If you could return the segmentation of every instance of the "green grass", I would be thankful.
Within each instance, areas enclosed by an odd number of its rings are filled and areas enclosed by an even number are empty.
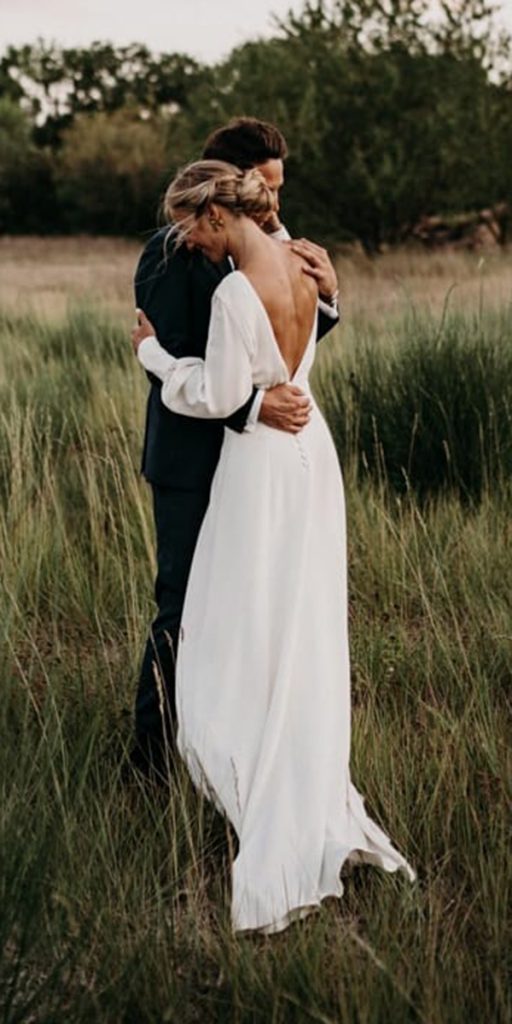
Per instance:
[[[432,471],[439,456],[435,410],[458,379],[480,409],[498,408],[510,385],[500,315],[449,319],[438,347],[427,348],[440,326],[428,322],[412,337],[410,317],[386,325],[384,341],[357,350],[343,335],[322,355],[316,379],[343,454],[348,499],[353,707],[352,773],[372,812],[419,871],[417,885],[364,866],[346,877],[343,901],[327,900],[318,914],[272,938],[233,937],[229,923],[229,862],[234,836],[219,816],[195,794],[184,772],[171,792],[155,794],[120,778],[131,736],[131,713],[142,643],[152,610],[153,536],[149,497],[138,473],[145,382],[121,329],[99,310],[82,306],[55,327],[32,318],[1,318],[0,502],[1,701],[0,706],[0,1006],[2,1023],[100,1024],[346,1022],[350,1024],[448,1024],[507,1021],[511,1010],[506,971],[506,908],[510,895],[507,837],[507,714],[511,677],[511,532],[506,437],[470,449],[479,486],[461,489],[459,454],[457,473],[430,488],[409,471],[406,493],[398,493],[388,462],[376,473],[361,441],[362,423],[372,409],[388,460],[410,447],[410,420],[395,420],[401,397],[428,382],[432,399],[430,426],[422,438]],[[368,404],[366,413],[342,401],[352,369]]]
[[[466,315],[445,310],[438,323],[432,315],[412,307],[397,323],[383,325],[376,320],[356,325],[346,351],[328,348],[317,372],[317,388],[342,460],[354,463],[360,481],[368,476],[399,494],[412,490],[418,500],[445,492],[454,492],[469,503],[508,484],[512,478],[512,306]]]

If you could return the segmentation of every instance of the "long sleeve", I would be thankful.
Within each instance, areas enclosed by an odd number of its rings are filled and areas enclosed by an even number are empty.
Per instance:
[[[214,296],[205,359],[193,357],[176,358],[165,351],[156,338],[147,338],[139,345],[138,356],[143,366],[162,381],[161,397],[163,404],[176,413],[193,417],[221,419],[229,416],[249,399],[253,390],[252,372],[250,355],[251,343],[244,324],[237,322],[230,304],[217,291]]]

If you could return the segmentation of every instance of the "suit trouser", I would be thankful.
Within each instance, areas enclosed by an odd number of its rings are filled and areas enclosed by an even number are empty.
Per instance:
[[[155,592],[158,613],[152,624],[144,653],[135,704],[135,727],[138,757],[146,765],[152,764],[157,770],[164,770],[168,759],[172,760],[175,750],[176,712],[175,685],[175,666],[181,618],[190,566],[209,498],[209,489],[182,490],[152,484],[153,502],[157,547],[157,573]]]

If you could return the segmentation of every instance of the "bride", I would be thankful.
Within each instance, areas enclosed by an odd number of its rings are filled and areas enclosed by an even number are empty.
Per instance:
[[[340,869],[345,861],[370,862],[390,872],[402,869],[412,882],[416,873],[365,810],[363,799],[350,780],[350,685],[347,622],[346,544],[343,484],[334,445],[308,384],[316,344],[317,288],[292,249],[269,237],[259,227],[272,212],[275,200],[258,170],[243,171],[215,160],[193,163],[177,176],[166,193],[178,242],[197,247],[214,263],[230,256],[236,269],[221,280],[214,294],[205,359],[172,357],[159,344],[142,310],[131,338],[141,364],[162,380],[162,402],[176,413],[196,417],[226,418],[249,398],[254,386],[263,389],[291,381],[311,397],[312,412],[309,424],[294,436],[257,423],[253,431],[240,434],[227,430],[191,569],[182,620],[177,663],[178,748],[195,783],[231,821],[240,842],[232,870],[232,924],[235,931],[277,932],[309,912],[329,895],[342,896]]]

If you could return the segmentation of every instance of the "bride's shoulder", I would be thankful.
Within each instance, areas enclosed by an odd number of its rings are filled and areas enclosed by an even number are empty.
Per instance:
[[[242,310],[245,314],[251,305],[251,296],[250,291],[247,286],[244,274],[237,270],[234,270],[224,276],[215,290],[214,298],[228,306],[236,312]]]
[[[225,274],[215,289],[215,295],[224,298],[231,296],[239,295],[241,293],[243,285],[243,276],[238,270],[234,269]]]
[[[216,306],[223,320],[230,324],[237,334],[241,334],[250,348],[254,346],[254,340],[258,331],[259,311],[254,294],[243,273],[234,269],[222,279],[214,291],[212,309]]]

